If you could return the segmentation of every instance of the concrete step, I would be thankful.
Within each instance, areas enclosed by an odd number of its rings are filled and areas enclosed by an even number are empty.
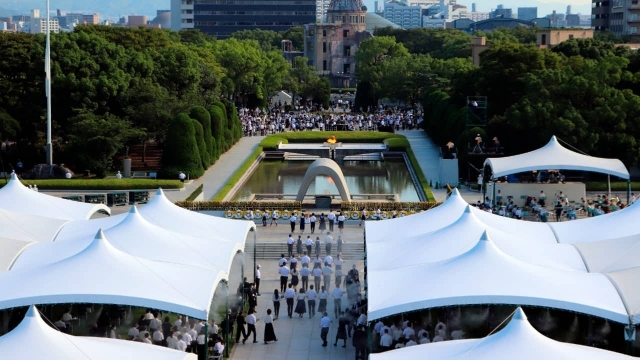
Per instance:
[[[274,259],[276,260],[281,258],[281,254],[287,254],[287,247],[286,243],[264,242],[258,242],[256,245],[256,259]],[[347,243],[343,245],[342,252],[342,258],[345,260],[360,260],[364,259],[364,243]],[[252,241],[247,241],[245,251],[246,256],[253,257],[254,245]],[[332,256],[337,255],[337,248],[335,243],[332,248]],[[321,256],[326,256],[324,242],[321,247]],[[303,251],[307,248],[303,246]],[[294,252],[296,248],[294,245]]]

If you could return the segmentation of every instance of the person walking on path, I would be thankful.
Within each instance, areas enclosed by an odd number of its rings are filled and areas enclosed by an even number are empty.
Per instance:
[[[338,319],[340,314],[342,313],[343,314],[341,307],[341,299],[344,293],[343,290],[338,287],[337,287],[333,290],[332,295],[333,299],[334,297],[334,314],[336,318],[337,319]]]
[[[329,224],[329,231],[333,232],[334,230],[334,224],[336,220],[336,215],[332,212],[334,211],[330,211],[327,217]]]
[[[273,318],[271,309],[267,309],[267,314],[264,319],[265,324],[264,337],[264,343],[266,344],[271,341],[278,341],[277,337],[276,337],[273,324],[274,318]]]
[[[296,225],[296,221],[297,219],[295,215],[291,215],[290,219],[291,233],[294,233],[295,231]]]
[[[289,236],[287,240],[287,243],[288,257],[291,258],[293,257],[293,246],[295,242],[295,241],[292,236],[294,234],[289,234]]]
[[[312,254],[312,248],[314,244],[314,242],[309,235],[308,237],[307,235],[307,239],[305,241],[305,245],[307,250],[307,254],[310,255]]]
[[[249,314],[248,314],[246,319],[247,327],[247,333],[243,340],[243,345],[246,341],[250,336],[252,332],[253,334],[253,343],[257,343],[257,338],[256,340],[257,335],[256,330],[256,322],[257,320],[254,314],[254,310],[249,310]]]
[[[287,311],[289,318],[292,318],[294,301],[295,296],[295,292],[293,289],[291,284],[289,284],[289,288],[287,289],[285,293],[285,297],[287,305]]]
[[[242,310],[239,310],[238,314],[236,317],[237,332],[236,333],[236,340],[235,338],[236,343],[239,343],[240,338],[241,334],[245,340],[248,336],[247,337],[247,333],[245,330],[245,318],[243,314]]]
[[[311,285],[309,291],[307,292],[307,296],[309,311],[309,318],[314,317],[316,312],[315,305],[316,303],[317,293],[314,289],[314,285]]]
[[[341,266],[336,265],[336,268],[334,273],[335,275],[335,284],[336,288],[340,288],[340,287],[342,280],[342,275],[343,275]],[[341,255],[338,255],[338,259],[336,259],[336,261],[341,260],[339,256]]]
[[[320,313],[326,312],[327,308],[327,302],[328,294],[324,286],[322,286],[320,291],[318,294],[319,303],[317,311]]]
[[[337,252],[340,254],[343,250],[343,246],[345,242],[342,238],[341,235],[339,235],[337,241],[336,239],[337,248]]]
[[[362,226],[365,221],[367,216],[367,212],[365,208],[363,208],[361,212],[361,222],[360,220],[359,226]]]
[[[327,338],[331,322],[331,319],[328,317],[326,312],[323,312],[323,317],[322,317],[320,322],[321,334],[321,338],[323,342],[322,346],[325,347],[327,346]]]
[[[321,213],[320,217],[319,218],[319,226],[318,228],[320,232],[322,232],[326,230],[326,218],[324,214],[325,213]]]
[[[356,350],[356,360],[367,360],[366,354],[367,342],[367,334],[365,326],[363,324],[359,324],[356,328],[354,332],[352,340],[353,344]]]
[[[296,298],[296,304],[295,311],[299,316],[301,319],[306,312],[306,305],[305,301],[306,299],[306,295],[304,289],[301,289]]]
[[[280,280],[280,292],[285,292],[290,272],[289,268],[286,267],[286,265],[282,265],[279,270]]]
[[[338,219],[338,227],[340,231],[340,234],[344,233],[343,232],[344,227],[345,217],[341,212],[340,214],[337,219]]]
[[[256,295],[259,296],[261,295],[259,290],[260,288],[260,281],[261,275],[260,270],[261,266],[258,264],[256,267],[256,278],[255,283],[256,291]]]
[[[305,217],[302,213],[300,216],[300,230],[301,234],[303,234],[305,229]]]
[[[291,275],[291,280],[290,285],[292,285],[295,292],[296,290],[297,292],[297,287],[299,283],[299,273],[296,268],[293,268],[290,273]]]
[[[314,267],[313,271],[314,281],[315,288],[318,289],[320,288],[322,273],[322,269],[319,267]]]
[[[307,213],[304,218],[305,222],[305,228],[310,228],[311,221],[310,219],[310,215]]]
[[[300,235],[299,237],[298,235],[298,239],[296,241],[296,247],[297,257],[299,257],[302,255],[303,251],[303,242]]]
[[[341,312],[340,315],[338,323],[338,327],[334,344],[334,346],[338,346],[337,345],[338,340],[342,339],[344,343],[342,347],[346,349],[347,333],[346,328],[348,323],[348,319],[345,316],[344,312]]]
[[[331,278],[332,272],[331,267],[327,264],[325,262],[325,265],[323,269],[322,270],[323,276],[323,280],[324,288],[328,289],[326,290],[330,289]]]
[[[316,256],[319,256],[321,251],[321,242],[319,237],[316,237],[315,244],[315,252]]]
[[[277,320],[279,316],[280,304],[282,298],[278,290],[279,289],[274,289],[274,293],[272,297],[272,303],[273,301],[275,319]]]
[[[302,282],[301,288],[306,292],[309,286],[309,280],[310,270],[308,266],[304,266],[304,264],[300,271],[300,274]]]
[[[310,219],[310,230],[312,235],[315,231],[316,223],[317,219],[314,212],[313,214],[312,212]]]
[[[273,210],[272,213],[272,217],[270,225],[270,227],[274,224],[275,224],[277,228],[278,224],[277,222],[278,216],[278,210]]]
[[[331,254],[331,248],[333,243],[333,239],[330,234],[332,233],[328,232],[325,238],[325,246],[326,254],[329,255]]]

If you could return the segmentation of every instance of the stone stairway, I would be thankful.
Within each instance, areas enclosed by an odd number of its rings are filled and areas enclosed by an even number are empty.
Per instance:
[[[266,242],[258,242],[256,245],[256,259],[274,259],[276,260],[281,258],[281,254],[287,255],[287,247],[286,243]],[[363,260],[365,255],[364,249],[364,245],[361,241],[357,243],[347,243],[343,245],[342,258],[345,260]],[[253,257],[254,242],[249,240],[246,244],[245,251],[246,256]],[[336,246],[335,243],[332,248],[332,256],[337,255]],[[321,256],[326,255],[324,249],[324,243],[322,243],[321,252]],[[303,251],[307,248],[303,246]]]

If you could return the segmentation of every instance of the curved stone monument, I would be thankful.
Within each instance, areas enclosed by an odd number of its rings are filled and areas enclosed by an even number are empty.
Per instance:
[[[296,198],[297,201],[303,201],[307,191],[312,181],[318,176],[324,175],[329,177],[333,180],[339,191],[342,201],[349,202],[351,199],[347,184],[341,169],[337,163],[331,159],[323,158],[314,161],[308,168],[303,179]]]

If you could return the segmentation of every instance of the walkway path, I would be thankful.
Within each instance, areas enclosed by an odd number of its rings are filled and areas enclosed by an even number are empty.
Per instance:
[[[202,177],[185,186],[184,191],[168,192],[165,193],[168,198],[173,201],[178,201],[183,200],[191,194],[200,184],[204,184],[203,191],[205,200],[209,200],[226,184],[229,179],[258,146],[265,137],[259,136],[252,137],[242,137],[231,149],[221,156],[215,164],[208,169]]]
[[[439,182],[439,164],[440,154],[438,146],[433,142],[423,130],[410,130],[408,131],[398,131],[397,134],[406,136],[425,176],[428,180],[434,183]]]

